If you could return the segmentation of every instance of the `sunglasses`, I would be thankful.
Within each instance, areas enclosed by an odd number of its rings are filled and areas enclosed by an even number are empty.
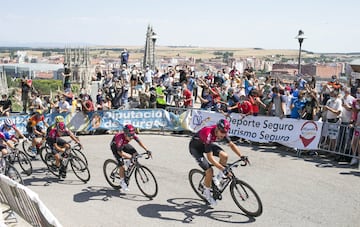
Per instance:
[[[130,138],[134,137],[134,134],[130,133],[126,133],[125,135]]]

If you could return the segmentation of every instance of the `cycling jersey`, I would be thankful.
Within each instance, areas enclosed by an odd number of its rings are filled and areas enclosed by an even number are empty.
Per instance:
[[[60,130],[56,127],[52,128],[49,132],[48,131],[47,138],[51,139],[55,139],[59,137],[64,136],[70,135],[70,131],[66,128],[64,130]]]
[[[0,133],[4,133],[3,134],[7,139],[7,140],[11,139],[15,137],[15,135],[10,133],[6,128],[6,127],[4,124],[0,126]]]
[[[32,115],[28,120],[28,126],[30,127],[34,127],[40,122],[45,120],[43,119],[45,119],[43,115],[39,116],[36,114]]]
[[[116,145],[117,150],[122,150],[122,149],[125,145],[129,143],[129,141],[125,139],[125,134],[122,132],[120,133],[115,134],[112,140],[110,145],[112,146],[113,144]],[[135,134],[133,138],[135,141],[139,142],[139,139],[137,135]]]
[[[193,137],[194,142],[198,142],[196,144],[204,147],[205,150],[204,153],[207,153],[211,151],[211,147],[210,145],[217,140],[216,137],[215,133],[216,125],[211,126],[205,127],[199,130]],[[230,142],[231,141],[227,134],[224,139],[225,139],[226,142]]]

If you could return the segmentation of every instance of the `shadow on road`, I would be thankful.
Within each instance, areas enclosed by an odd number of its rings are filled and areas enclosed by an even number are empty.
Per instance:
[[[78,193],[73,196],[73,200],[76,202],[86,202],[92,200],[98,200],[107,201],[111,198],[114,197],[128,200],[137,201],[149,201],[149,199],[141,195],[139,195],[128,193],[122,193],[118,190],[112,189],[114,188],[99,186],[89,186],[89,187],[82,189],[82,191]]]
[[[229,211],[215,211],[202,200],[187,198],[174,198],[167,200],[168,204],[147,204],[139,207],[138,211],[142,216],[146,217],[162,219],[162,220],[175,221],[183,223],[191,223],[197,217],[204,217],[212,219],[220,222],[227,223],[239,224],[244,223],[250,223],[256,220],[241,213]],[[175,218],[174,216],[178,217],[181,213],[185,218]]]

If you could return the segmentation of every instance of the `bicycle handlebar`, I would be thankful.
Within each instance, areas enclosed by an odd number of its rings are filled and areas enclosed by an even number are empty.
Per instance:
[[[231,170],[232,167],[238,167],[240,163],[241,166],[247,166],[249,164],[250,166],[250,160],[249,162],[248,156],[241,156],[240,159],[239,159],[234,162],[227,165],[226,169],[227,171]]]

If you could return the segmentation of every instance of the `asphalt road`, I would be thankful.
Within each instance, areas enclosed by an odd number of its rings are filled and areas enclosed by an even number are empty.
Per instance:
[[[112,135],[82,136],[81,138],[89,163],[91,178],[89,182],[85,184],[78,180],[72,172],[68,173],[65,181],[59,181],[48,172],[40,160],[34,161],[33,165],[35,169],[32,175],[24,178],[25,184],[31,189],[39,194],[40,198],[65,227],[120,226],[237,226],[241,225],[254,226],[359,226],[360,210],[360,170],[352,168],[345,164],[339,165],[324,157],[317,158],[309,157],[296,157],[294,153],[279,150],[275,147],[242,145],[240,147],[244,155],[249,156],[252,165],[248,167],[241,167],[234,170],[237,176],[252,185],[262,199],[264,210],[260,217],[252,218],[245,215],[238,209],[232,199],[228,189],[223,193],[223,199],[214,207],[210,207],[200,200],[192,190],[188,180],[188,171],[197,165],[188,152],[189,137],[157,134],[141,134],[140,138],[153,152],[153,159],[140,161],[152,170],[158,181],[159,187],[158,195],[152,201],[143,196],[137,187],[134,180],[130,182],[130,190],[127,194],[111,188],[107,183],[103,175],[102,167],[105,160],[112,157],[109,145]],[[224,146],[230,155],[230,160],[236,159],[230,148]],[[134,140],[132,145],[141,150]]]

